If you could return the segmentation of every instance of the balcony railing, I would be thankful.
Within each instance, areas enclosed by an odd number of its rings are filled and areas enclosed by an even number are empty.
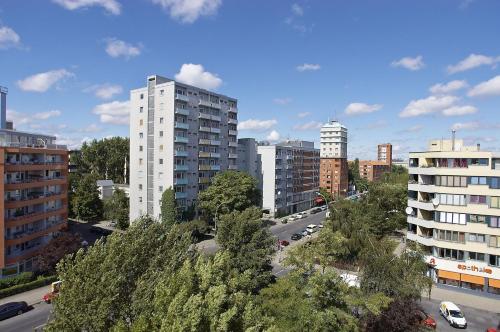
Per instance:
[[[238,120],[236,119],[228,118],[228,124],[238,124]]]
[[[187,143],[189,142],[189,138],[187,137],[179,136],[175,136],[174,141],[174,142],[179,143]]]
[[[228,164],[228,169],[231,170],[236,170],[239,168],[237,167],[239,166],[230,164],[229,166]]]
[[[175,97],[177,100],[181,100],[187,102],[189,102],[189,97],[186,95],[184,95],[176,93]]]
[[[200,99],[199,101],[199,105],[213,108],[217,109],[221,109],[221,105],[218,103],[213,103],[209,101]]]
[[[185,192],[175,192],[175,199],[180,199],[187,198],[187,193]]]
[[[237,131],[235,130],[229,130],[228,133],[230,135],[237,136]]]
[[[177,185],[187,185],[188,183],[188,179],[186,178],[175,178],[174,180],[174,184]]]
[[[187,129],[185,130],[189,129],[189,125],[188,123],[176,122],[175,123],[174,127],[178,129]]]
[[[188,151],[180,150],[175,150],[174,152],[174,156],[179,157],[187,157],[188,155]]]
[[[187,165],[174,165],[174,170],[177,171],[187,171],[189,170],[189,166]]]
[[[188,109],[176,108],[175,109],[175,114],[186,115],[184,116],[189,116],[190,112]]]
[[[229,143],[228,141],[228,146],[233,147],[238,147],[238,143],[236,142],[234,142],[230,141]]]

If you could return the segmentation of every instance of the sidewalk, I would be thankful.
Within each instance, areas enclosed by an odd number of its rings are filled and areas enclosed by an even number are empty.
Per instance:
[[[455,288],[448,286],[439,286],[433,285],[431,293],[431,299],[439,301],[449,301],[453,302],[458,305],[462,305],[482,310],[498,313],[500,313],[500,297],[496,298],[478,295],[476,295],[474,291],[468,291],[463,289]]]
[[[14,295],[1,299],[0,300],[0,305],[9,302],[14,302],[23,301],[27,302],[28,305],[33,305],[41,302],[42,300],[43,295],[44,295],[50,291],[50,285],[46,286],[45,286],[25,292]]]

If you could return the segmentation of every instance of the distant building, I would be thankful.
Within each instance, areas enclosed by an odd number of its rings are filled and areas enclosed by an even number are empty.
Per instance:
[[[99,197],[102,201],[103,200],[110,198],[117,189],[123,190],[128,198],[129,196],[129,185],[123,184],[116,184],[111,180],[97,180],[96,183],[99,193]]]
[[[400,159],[393,159],[392,163],[394,166],[398,166],[403,167],[407,169],[408,169],[408,160]]]
[[[480,294],[487,292],[500,295],[500,153],[480,150],[479,146],[464,146],[462,140],[432,140],[427,151],[409,153],[408,220],[407,240],[419,243],[426,254],[426,260],[429,265],[429,275],[438,283],[475,290]]]
[[[0,182],[1,193],[0,208],[1,215],[0,222],[0,278],[32,270],[35,263],[35,258],[55,235],[67,227],[68,211],[68,152],[65,145],[56,145],[56,137],[13,130],[6,120],[6,101],[7,89],[0,87],[0,111],[1,117],[0,140],[0,172],[2,176]]]
[[[378,161],[364,160],[359,160],[359,173],[361,177],[369,181],[377,181],[382,178],[383,174],[387,173],[391,171],[392,163],[392,145],[389,143],[378,145],[377,150]]]
[[[72,173],[78,172],[78,169],[80,165],[78,164],[81,157],[81,150],[70,150],[68,156],[68,164],[69,172]]]
[[[257,143],[254,138],[242,138],[238,140],[238,170],[243,171],[247,173],[258,180],[260,171],[260,156],[257,152]]]
[[[348,174],[347,151],[347,128],[337,121],[331,121],[320,128],[320,155],[321,159],[320,166],[320,187],[326,190],[333,197],[339,196],[344,197],[347,195],[348,187]]]
[[[130,220],[134,220],[145,213],[157,218],[160,216],[160,202],[163,191],[170,187],[174,189],[176,202],[181,209],[186,209],[195,203],[199,192],[207,188],[211,180],[218,172],[230,169],[237,170],[238,144],[237,137],[238,111],[236,99],[203,89],[185,84],[157,75],[147,77],[147,86],[130,91]]]
[[[319,188],[319,149],[314,148],[314,143],[305,141],[289,141],[291,140],[271,145],[259,145],[257,149],[261,164],[260,184],[262,191],[262,208],[273,216],[287,215],[305,210],[314,206]]]

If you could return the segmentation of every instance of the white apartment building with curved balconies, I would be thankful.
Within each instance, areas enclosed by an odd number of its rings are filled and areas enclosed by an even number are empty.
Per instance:
[[[426,259],[429,266],[429,271],[435,282],[492,293],[500,295],[500,153],[481,151],[479,147],[466,147],[461,140],[438,140],[430,142],[429,150],[424,152],[414,152],[409,154],[408,215],[408,226],[407,239],[419,243],[427,253]]]

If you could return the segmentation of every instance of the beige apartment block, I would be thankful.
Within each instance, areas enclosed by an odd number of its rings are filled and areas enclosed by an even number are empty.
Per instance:
[[[481,151],[479,146],[470,147],[464,146],[461,140],[439,140],[430,142],[428,151],[409,153],[408,210],[408,226],[407,239],[419,243],[425,251],[430,274],[435,282],[460,287],[476,290],[481,293],[487,292],[500,295],[500,153]]]

